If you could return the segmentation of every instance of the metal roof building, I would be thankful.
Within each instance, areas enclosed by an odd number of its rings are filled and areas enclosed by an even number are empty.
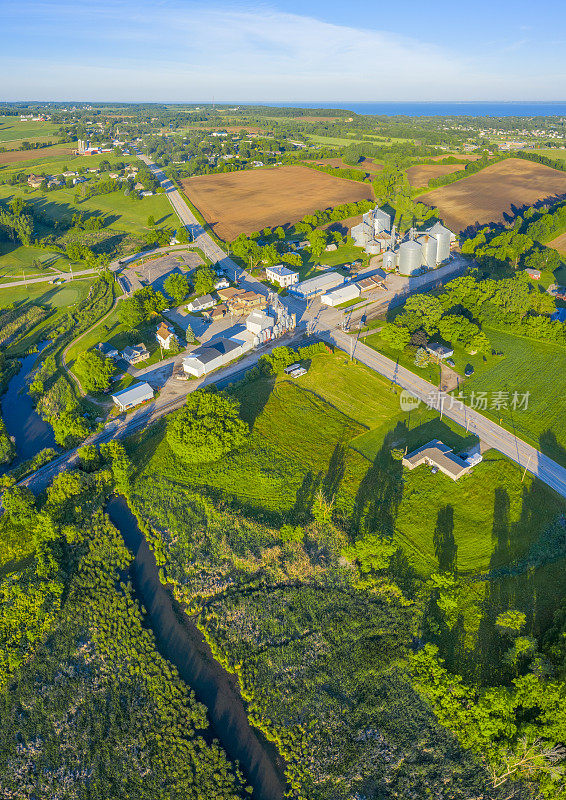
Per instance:
[[[336,272],[330,272],[322,275],[313,277],[293,286],[289,287],[289,293],[307,299],[321,295],[327,292],[331,289],[344,284],[345,280],[343,276]]]
[[[112,395],[113,402],[123,411],[138,405],[154,398],[154,393],[153,388],[146,382],[142,382],[130,387]]]

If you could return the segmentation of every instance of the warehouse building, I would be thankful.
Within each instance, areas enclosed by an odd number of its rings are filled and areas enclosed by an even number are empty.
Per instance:
[[[328,292],[332,289],[344,284],[345,280],[343,276],[336,272],[329,272],[321,275],[311,278],[289,287],[289,293],[304,299],[311,299],[324,294]]]
[[[327,293],[321,296],[321,302],[322,304],[334,307],[354,299],[360,296],[361,291],[358,285],[354,283],[350,283]]]
[[[121,412],[153,399],[154,394],[153,388],[146,382],[136,384],[113,395],[112,399]]]

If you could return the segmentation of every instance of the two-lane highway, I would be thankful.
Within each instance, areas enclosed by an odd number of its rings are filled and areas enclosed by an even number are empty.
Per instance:
[[[380,374],[426,404],[432,407],[467,430],[477,435],[482,442],[504,454],[566,498],[566,470],[561,466],[539,451],[482,414],[449,395],[440,391],[427,381],[361,342],[355,341],[354,358]],[[351,336],[338,329],[330,331],[321,330],[317,332],[320,337],[349,353],[353,344]]]
[[[143,161],[155,176],[165,191],[170,202],[182,223],[188,230],[192,236],[194,244],[201,249],[214,264],[218,262],[232,280],[238,280],[243,288],[254,291],[267,297],[269,290],[265,285],[251,276],[239,267],[222,249],[212,237],[206,231],[186,202],[172,181],[166,174],[145,155],[137,153],[139,159]]]

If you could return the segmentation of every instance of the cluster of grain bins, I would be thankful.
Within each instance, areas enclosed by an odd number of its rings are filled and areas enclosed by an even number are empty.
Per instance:
[[[363,247],[366,253],[373,255],[383,253],[383,269],[390,270],[398,268],[402,275],[411,275],[423,269],[432,269],[449,258],[452,243],[456,241],[455,234],[438,222],[426,230],[419,232],[412,229],[409,233],[408,238],[400,242],[394,226],[391,222],[391,215],[377,206],[363,215],[362,222],[350,230],[356,246]]]

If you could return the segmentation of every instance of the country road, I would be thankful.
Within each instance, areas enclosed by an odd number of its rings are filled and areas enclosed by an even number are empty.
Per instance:
[[[342,326],[346,318],[354,319],[368,313],[367,308],[343,312],[338,308],[315,307],[307,312],[305,302],[296,300],[291,303],[304,324],[309,323],[311,333],[350,354],[354,344],[353,357],[439,412],[479,437],[484,444],[497,450],[537,477],[562,496],[566,498],[566,470],[548,457],[480,413],[456,400],[427,381],[344,332]],[[276,346],[289,343],[278,339],[267,347],[253,353],[235,364],[206,377],[200,382],[190,381],[185,391],[173,390],[163,392],[161,399],[137,410],[124,423],[112,422],[102,431],[89,438],[87,442],[99,443],[117,437],[122,438],[144,427],[183,404],[187,393],[201,386],[213,383],[225,383],[236,378],[259,359],[260,355]],[[196,243],[211,260],[221,262],[235,280],[239,279],[245,287],[267,295],[268,288],[243,271],[230,259],[204,229],[173,184],[159,168],[152,164],[149,158],[138,153],[138,157],[152,170],[164,187],[171,203],[182,221],[193,234]],[[74,450],[64,454],[23,481],[37,492],[43,489],[57,473],[76,464],[78,451]],[[461,267],[454,263],[435,279],[442,282]],[[421,291],[429,287],[429,279],[424,275],[420,284],[409,287],[409,291]]]
[[[194,214],[174,184],[158,166],[152,163],[151,159],[140,153],[136,153],[139,159],[143,161],[155,176],[165,191],[170,202],[183,224],[189,231],[193,238],[193,244],[200,248],[213,263],[219,262],[220,266],[225,270],[229,278],[235,281],[239,280],[244,288],[252,290],[267,297],[269,290],[265,285],[245,272],[231,259],[227,255],[211,236],[207,233],[203,226]]]
[[[442,414],[478,436],[482,442],[504,454],[552,488],[562,496],[566,498],[566,469],[561,466],[539,451],[475,410],[454,399],[425,380],[361,342],[357,340],[354,351],[354,358],[409,392],[413,396],[437,409]],[[318,335],[323,339],[349,353],[352,343],[352,337],[339,329],[330,331],[318,330]]]

